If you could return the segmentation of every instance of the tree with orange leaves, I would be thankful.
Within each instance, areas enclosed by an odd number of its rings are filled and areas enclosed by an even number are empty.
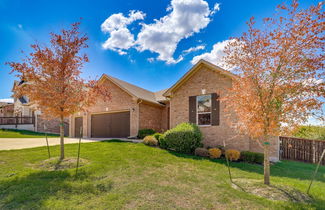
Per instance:
[[[304,122],[313,114],[323,116],[321,112],[323,103],[324,91],[324,12],[322,12],[322,3],[302,10],[296,0],[289,6],[283,4],[279,5],[277,15],[263,20],[264,28],[258,30],[252,17],[248,23],[248,32],[239,37],[232,40],[225,49],[225,61],[228,67],[237,72],[238,76],[233,82],[231,90],[225,98],[228,110],[233,110],[239,120],[235,126],[243,133],[258,141],[264,149],[264,184],[270,184],[269,141],[271,136],[277,136],[284,133],[288,133],[291,129]]]
[[[63,29],[59,34],[51,33],[50,47],[35,44],[31,45],[32,51],[22,62],[8,62],[12,69],[12,73],[17,71],[17,77],[26,82],[22,85],[16,86],[14,95],[18,97],[23,95],[28,97],[33,104],[48,118],[56,118],[60,119],[60,140],[61,150],[60,159],[64,159],[64,118],[68,117],[72,114],[86,109],[95,102],[97,97],[101,97],[105,101],[110,99],[109,91],[106,86],[99,84],[94,80],[86,81],[80,77],[81,70],[85,62],[89,62],[86,54],[80,54],[81,50],[88,47],[86,43],[88,39],[87,35],[79,33],[79,27],[80,23],[73,23],[70,29]]]

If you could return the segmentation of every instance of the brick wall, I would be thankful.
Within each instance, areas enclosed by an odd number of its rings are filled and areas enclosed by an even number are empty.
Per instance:
[[[163,132],[169,129],[169,114],[170,106],[169,102],[167,102],[165,107],[162,109],[161,126],[162,132]]]
[[[59,123],[60,125],[60,120],[58,119],[47,119],[41,115],[38,115],[36,120],[36,124],[37,132],[41,132],[54,133],[59,134],[60,132],[60,128]],[[65,130],[65,135],[68,136],[69,134],[69,118],[65,119],[65,126],[64,124]],[[45,125],[47,129],[45,131],[44,126]]]
[[[171,122],[171,128],[182,122],[189,122],[189,96],[193,96],[202,95],[202,89],[205,89],[206,93],[216,93],[220,94],[230,88],[232,83],[230,78],[219,73],[208,69],[205,67],[201,67],[192,77],[180,86],[173,94],[170,102]],[[220,125],[216,126],[212,126],[200,127],[204,137],[203,145],[210,146],[223,145],[224,140],[227,148],[231,148],[241,150],[249,150],[249,143],[248,139],[244,136],[239,134],[232,128],[226,122],[225,105],[222,101],[220,104]]]
[[[87,113],[77,113],[70,117],[70,121],[71,127],[70,132],[70,136],[74,138],[74,118],[79,116],[83,116],[83,137],[91,137],[91,114],[96,113],[107,113],[119,111],[130,111],[130,136],[136,136],[138,131],[138,123],[139,107],[136,99],[131,96],[126,92],[116,85],[109,80],[105,78],[105,85],[107,85],[110,91],[111,95],[111,101],[105,102],[99,98],[96,104],[89,109]]]
[[[139,104],[139,129],[143,129],[148,128],[154,129],[155,131],[160,132],[162,131],[162,122],[163,108],[152,105],[151,105],[143,103]]]

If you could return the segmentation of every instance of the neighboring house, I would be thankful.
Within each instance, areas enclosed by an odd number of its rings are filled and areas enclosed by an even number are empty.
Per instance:
[[[181,79],[168,89],[156,92],[152,92],[105,74],[98,80],[110,87],[111,95],[111,101],[105,103],[99,99],[97,103],[90,108],[88,112],[74,114],[70,119],[70,136],[75,137],[79,136],[80,128],[83,127],[82,137],[102,138],[105,137],[133,137],[137,135],[139,129],[147,128],[151,128],[159,132],[162,132],[183,122],[190,122],[198,124],[203,134],[204,138],[203,142],[205,146],[214,146],[226,144],[226,148],[233,148],[242,151],[249,151],[262,152],[261,148],[256,142],[251,140],[246,136],[238,134],[238,132],[226,122],[226,118],[225,103],[219,101],[220,94],[224,94],[232,86],[232,79],[237,76],[232,73],[201,59],[197,64],[192,67]],[[273,138],[271,144],[271,156],[273,160],[278,160],[279,147],[278,138]],[[231,118],[229,122],[236,122],[236,118]]]
[[[0,100],[0,117],[13,117],[14,115],[14,104],[10,102],[4,102]]]
[[[58,119],[47,119],[42,115],[41,111],[37,109],[37,105],[30,102],[29,98],[26,96],[22,96],[20,97],[14,97],[13,112],[12,119],[8,119],[13,123],[9,123],[6,125],[1,125],[2,128],[8,128],[19,129],[30,130],[39,132],[58,133],[60,132],[59,123],[60,123]],[[14,84],[12,90],[14,92],[16,86],[28,84],[24,81],[14,81]],[[68,119],[66,119],[65,126],[65,135],[69,135],[69,128]],[[6,123],[1,123],[4,124]]]

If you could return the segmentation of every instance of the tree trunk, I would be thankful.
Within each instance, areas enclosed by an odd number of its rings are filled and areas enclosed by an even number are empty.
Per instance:
[[[64,119],[62,116],[60,119],[60,160],[63,160],[65,156],[64,153]]]
[[[270,185],[270,169],[269,152],[269,142],[264,142],[264,146],[263,144],[264,150],[264,184],[269,185]]]

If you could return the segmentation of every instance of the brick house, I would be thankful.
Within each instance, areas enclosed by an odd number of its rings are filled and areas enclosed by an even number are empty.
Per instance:
[[[261,147],[254,141],[250,140],[247,136],[239,135],[237,131],[226,123],[226,119],[225,103],[218,100],[219,96],[232,85],[232,79],[235,75],[204,60],[200,60],[181,78],[171,88],[156,92],[152,92],[118,79],[104,74],[99,80],[109,86],[112,96],[111,101],[105,103],[99,99],[95,106],[85,113],[77,113],[70,118],[70,136],[75,137],[79,135],[80,131],[80,127],[83,127],[83,137],[129,137],[136,136],[139,129],[147,128],[151,128],[157,131],[162,132],[183,122],[190,122],[198,124],[203,134],[204,138],[203,142],[205,146],[212,146],[223,145],[224,140],[228,148],[233,148],[242,151],[248,151],[262,152]],[[273,160],[278,160],[278,155],[279,147],[277,138],[273,138],[271,144],[271,156]]]
[[[14,104],[10,102],[1,102],[0,100],[0,117],[13,117],[14,115]]]
[[[10,124],[6,125],[6,124],[0,126],[0,127],[5,128],[16,129],[29,130],[39,132],[43,132],[54,133],[59,134],[60,131],[59,124],[60,123],[58,119],[48,119],[44,117],[39,109],[38,109],[36,104],[30,103],[28,96],[23,96],[19,97],[14,97],[14,102],[12,105],[13,110],[12,115],[13,119],[7,119],[7,121],[16,121],[17,117],[19,124]],[[14,92],[16,86],[22,85],[26,85],[26,81],[14,81],[14,86],[13,84],[12,92]],[[68,119],[66,119],[65,126],[65,135],[69,135],[69,128]]]

